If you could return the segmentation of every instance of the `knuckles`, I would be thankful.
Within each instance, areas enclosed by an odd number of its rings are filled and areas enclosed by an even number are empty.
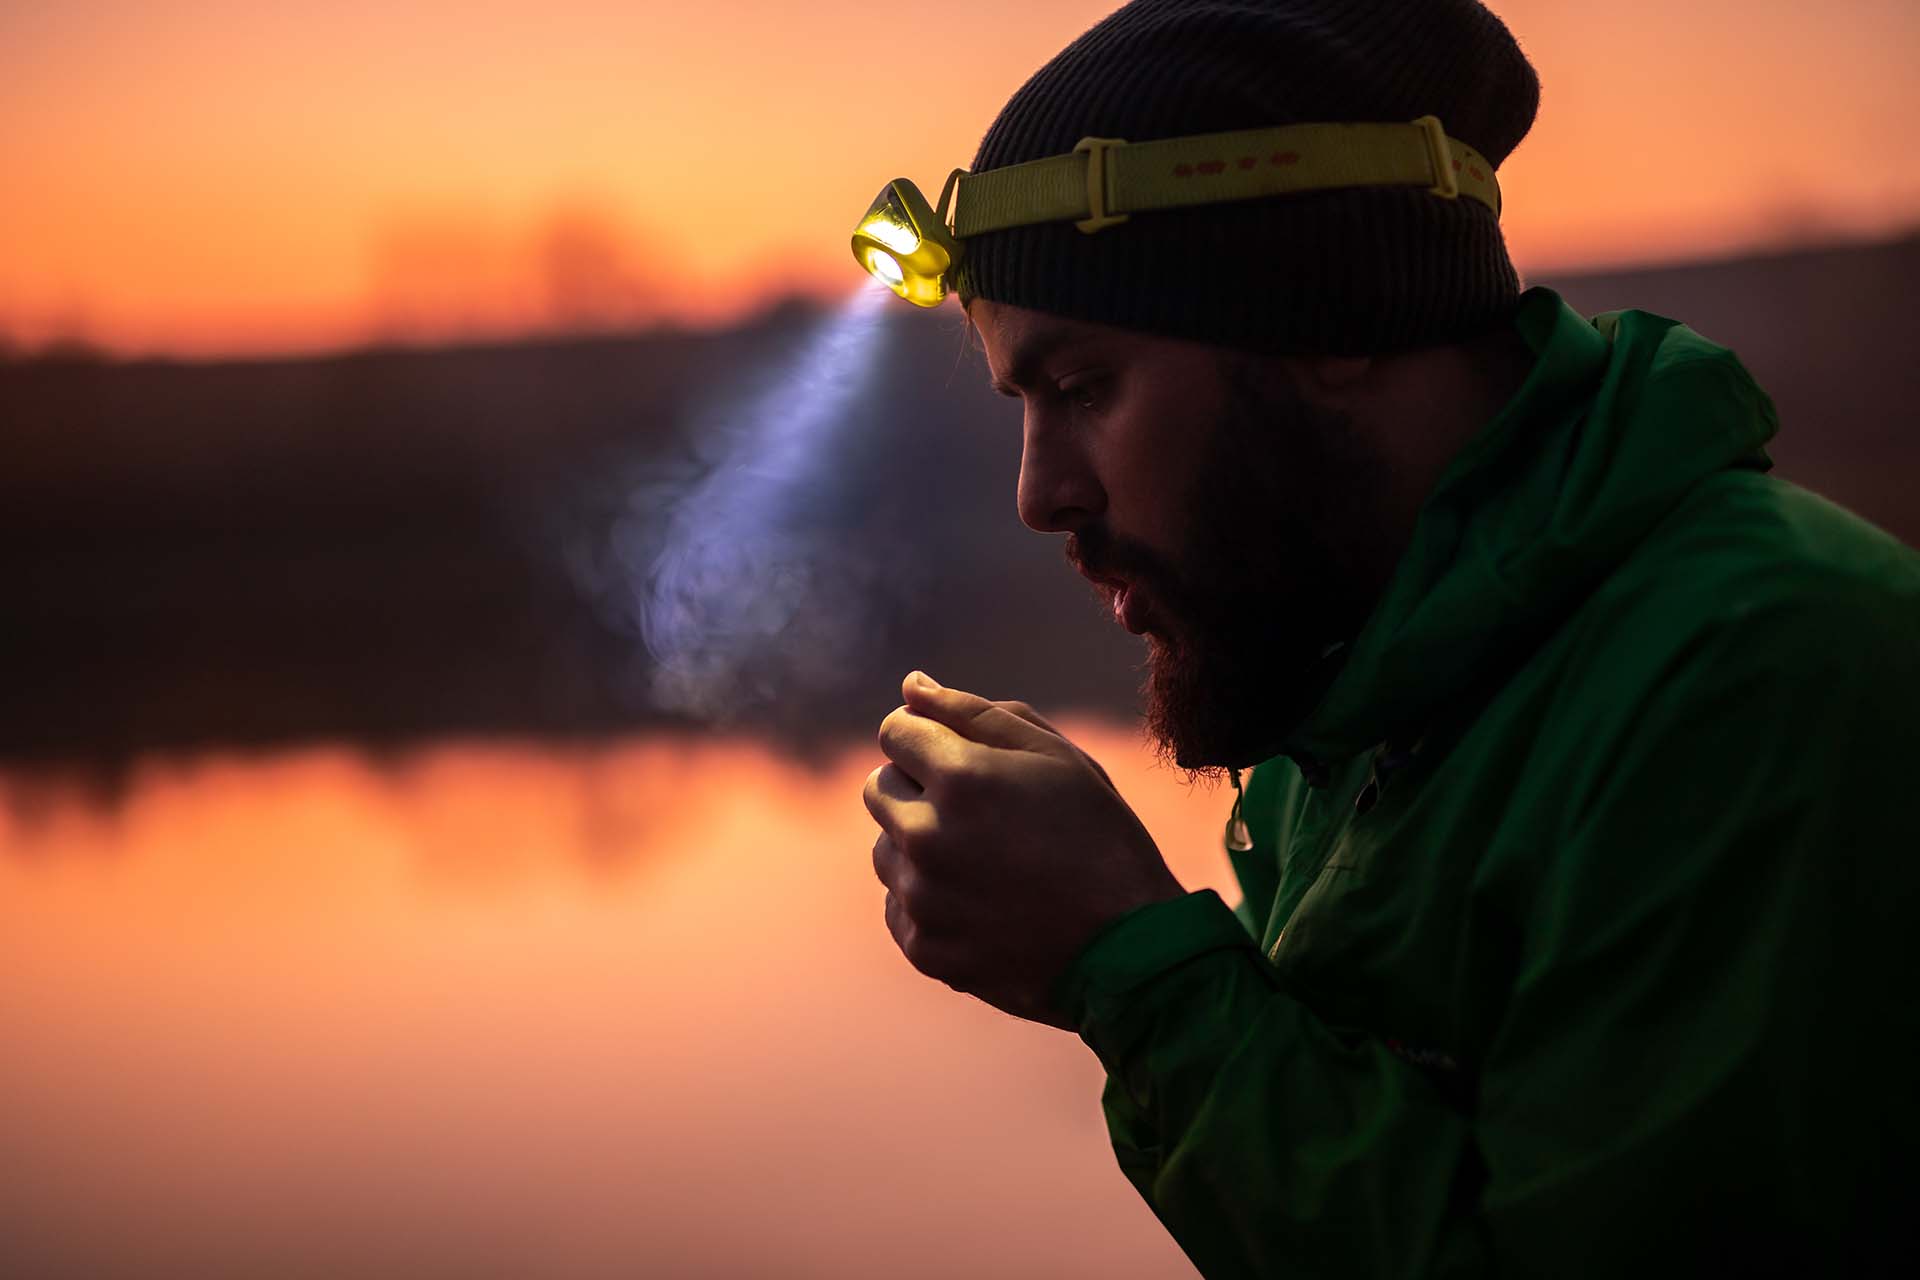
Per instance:
[[[883,831],[876,839],[872,849],[872,863],[876,877],[883,883],[890,887],[898,877],[897,866],[899,862],[899,852],[890,836]]]
[[[936,872],[930,874],[911,857],[890,843],[888,848],[876,843],[875,858],[877,875],[889,892],[893,911],[923,939],[964,932],[964,913],[956,910],[959,900]]]
[[[894,842],[902,853],[915,860],[925,860],[929,854],[937,854],[940,830],[937,818],[922,812],[901,817],[893,831]]]
[[[892,752],[889,747],[898,742],[907,717],[911,715],[908,707],[903,704],[887,714],[880,722],[876,736],[879,747],[891,758]]]
[[[885,902],[884,913],[887,927],[898,948],[913,967],[928,977],[939,977],[936,950],[927,937],[924,925],[915,917],[909,898],[908,887],[903,884],[890,888]]]

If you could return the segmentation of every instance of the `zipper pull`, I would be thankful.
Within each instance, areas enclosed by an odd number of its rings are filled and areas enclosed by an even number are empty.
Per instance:
[[[1226,827],[1225,838],[1226,847],[1231,851],[1240,852],[1250,850],[1253,846],[1249,830],[1242,815],[1242,805],[1244,798],[1240,781],[1240,769],[1231,770],[1231,778],[1236,794],[1236,799]]]

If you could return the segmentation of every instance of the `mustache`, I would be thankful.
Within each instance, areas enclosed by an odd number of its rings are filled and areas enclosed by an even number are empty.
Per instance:
[[[1165,595],[1180,582],[1170,564],[1158,554],[1140,543],[1114,538],[1104,526],[1091,525],[1068,534],[1063,550],[1068,562],[1082,574],[1109,579],[1151,584],[1159,594]],[[1102,592],[1111,593],[1112,588],[1095,583]]]

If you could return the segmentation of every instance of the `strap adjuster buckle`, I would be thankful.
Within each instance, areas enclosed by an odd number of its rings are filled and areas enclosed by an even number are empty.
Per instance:
[[[1127,145],[1125,139],[1084,137],[1074,147],[1074,153],[1084,152],[1088,154],[1088,162],[1086,170],[1089,217],[1073,224],[1084,233],[1091,234],[1108,227],[1128,221],[1129,214],[1112,214],[1108,212],[1107,171],[1106,157],[1110,148]]]
[[[1448,139],[1441,122],[1436,116],[1427,115],[1410,122],[1423,130],[1436,180],[1435,185],[1427,189],[1428,193],[1448,199],[1458,199],[1460,191],[1455,165]]]

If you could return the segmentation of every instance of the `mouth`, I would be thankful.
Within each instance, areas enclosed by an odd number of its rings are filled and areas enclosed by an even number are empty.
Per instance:
[[[1132,634],[1141,635],[1148,630],[1148,618],[1143,591],[1138,584],[1105,575],[1083,571],[1083,576],[1109,596],[1115,621]]]

